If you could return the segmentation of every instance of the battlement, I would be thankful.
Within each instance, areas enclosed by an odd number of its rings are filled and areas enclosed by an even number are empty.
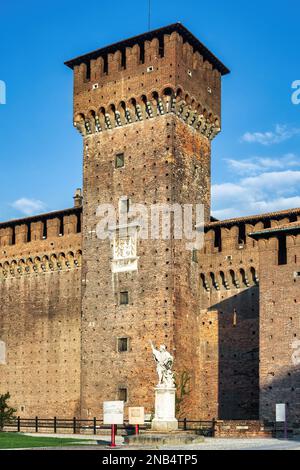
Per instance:
[[[252,235],[256,232],[266,231],[266,229],[275,229],[300,220],[300,208],[289,210],[241,218],[212,222],[205,226],[205,245],[203,251],[204,253],[211,254],[222,252],[229,254],[234,251],[241,251],[245,249],[253,250],[258,245],[257,238],[259,238]],[[276,237],[276,231],[273,230]]]
[[[74,124],[83,135],[97,133],[172,112],[209,138],[213,138],[220,130],[221,111],[220,107],[221,93],[221,77],[230,71],[197,39],[179,22],[167,27],[152,31],[95,51],[67,62],[65,64],[74,70]]]
[[[43,214],[22,219],[13,220],[6,222],[0,223],[0,249],[6,247],[14,245],[19,245],[31,242],[40,241],[64,236],[73,234],[77,234],[81,232],[81,226],[82,208],[79,207]]]
[[[169,41],[168,36],[176,32],[181,36],[183,45],[188,43],[190,47],[185,46],[185,52],[192,49],[202,55],[203,59],[207,61],[223,75],[227,74],[231,71],[211,52],[186,28],[182,24],[178,22],[162,28],[150,31],[134,37],[124,40],[75,58],[65,62],[65,65],[73,69],[83,63],[87,64],[89,61],[96,60],[100,58],[106,63],[106,67],[103,67],[103,73],[108,72],[106,68],[110,64],[117,64],[119,70],[122,66],[125,70],[127,65],[132,65],[135,67],[138,63],[131,63],[134,56],[140,62],[144,62],[148,59],[160,57],[164,56],[164,48]],[[154,49],[149,45],[154,40]],[[151,52],[155,52],[155,55],[151,55]],[[141,52],[137,56],[137,51]]]

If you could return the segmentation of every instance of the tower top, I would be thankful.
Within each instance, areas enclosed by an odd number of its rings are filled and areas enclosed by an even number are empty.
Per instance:
[[[182,36],[184,42],[188,42],[193,48],[194,52],[198,52],[202,55],[203,59],[211,63],[213,67],[223,75],[230,73],[230,71],[222,62],[181,23],[178,22],[173,24],[154,30],[133,37],[93,51],[65,62],[65,64],[72,69],[80,64],[94,60],[100,57],[104,57],[117,51],[124,51],[125,53],[126,48],[144,44],[145,41],[150,41],[156,37],[163,45],[164,35],[169,35],[176,32]]]

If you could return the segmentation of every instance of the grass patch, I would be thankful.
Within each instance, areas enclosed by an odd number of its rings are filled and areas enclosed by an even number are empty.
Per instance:
[[[28,436],[23,434],[11,432],[0,432],[0,449],[8,449],[42,447],[59,447],[76,445],[86,445],[91,443],[87,440],[76,439],[68,438],[44,437],[36,436]]]

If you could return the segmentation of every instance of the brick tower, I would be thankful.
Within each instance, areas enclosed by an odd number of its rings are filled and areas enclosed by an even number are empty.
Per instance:
[[[145,406],[148,413],[153,412],[154,400],[153,388],[157,379],[149,341],[153,340],[156,345],[165,344],[175,358],[174,368],[179,383],[183,376],[189,377],[189,391],[183,404],[186,413],[196,416],[201,384],[197,378],[198,358],[198,344],[195,326],[199,309],[198,276],[196,254],[186,249],[184,240],[165,239],[153,240],[140,240],[133,233],[123,239],[117,236],[119,226],[112,227],[112,240],[101,240],[95,235],[98,222],[97,207],[101,204],[111,204],[126,211],[133,202],[147,206],[163,204],[204,204],[206,221],[210,220],[210,161],[211,141],[220,130],[221,76],[230,71],[181,24],[177,23],[112,45],[77,58],[66,63],[74,72],[74,124],[83,136],[84,152],[83,215],[82,317],[81,372],[81,412],[83,417],[101,415],[103,400],[124,399],[129,406]]]

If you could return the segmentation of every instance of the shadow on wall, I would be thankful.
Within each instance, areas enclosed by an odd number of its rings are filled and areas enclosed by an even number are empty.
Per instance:
[[[239,293],[212,306],[210,310],[218,311],[218,398],[219,420],[246,419],[258,419],[259,415],[259,289],[256,285]]]
[[[267,422],[274,422],[276,418],[276,404],[281,404],[285,403],[287,406],[287,421],[290,426],[297,424],[300,427],[300,364],[282,372],[280,376],[275,379],[270,374],[269,383],[262,387],[260,405],[260,415],[261,419]]]

